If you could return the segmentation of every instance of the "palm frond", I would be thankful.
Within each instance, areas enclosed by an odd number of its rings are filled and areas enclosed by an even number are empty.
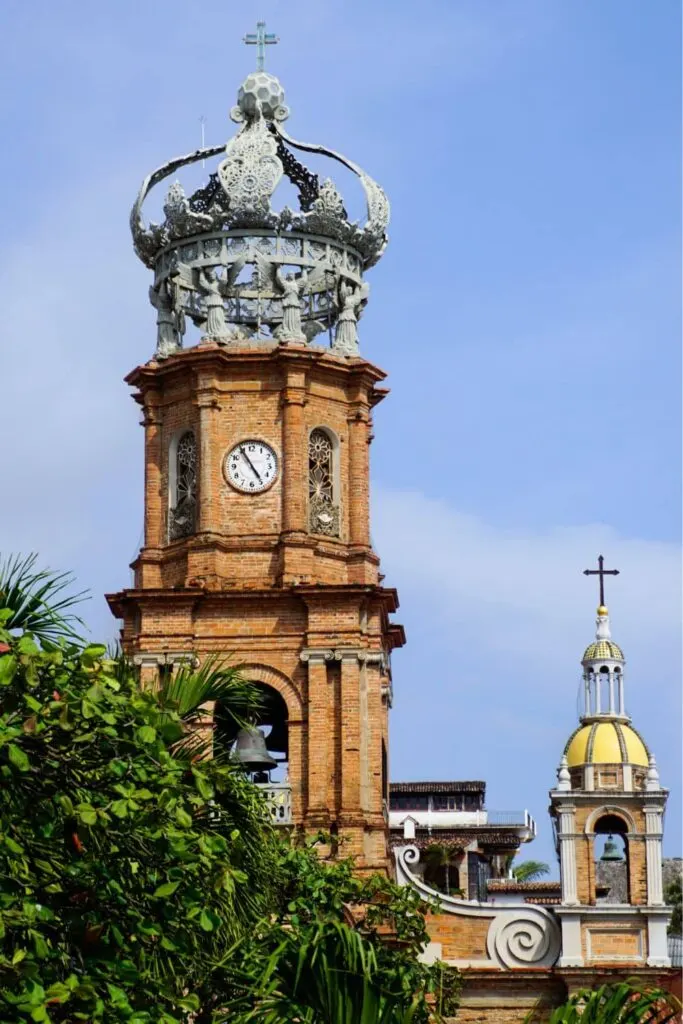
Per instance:
[[[30,632],[41,642],[55,643],[63,639],[69,641],[80,641],[86,628],[82,619],[71,611],[74,606],[89,598],[88,591],[70,592],[74,579],[71,573],[36,568],[37,553],[23,557],[18,555],[10,556],[0,562],[0,608],[9,608],[12,613],[3,626],[10,631]]]
[[[555,1009],[549,1018],[543,1017],[550,1024],[669,1024],[678,1018],[680,1003],[670,994],[661,989],[644,985],[636,978],[613,985],[604,985],[596,989],[577,992],[565,1005]],[[526,1020],[530,1023],[541,1019],[532,1012]]]
[[[534,881],[550,873],[550,868],[547,863],[533,860],[528,860],[520,863],[512,868],[512,874],[514,879],[519,882]]]
[[[362,935],[341,922],[328,920],[319,922],[307,935],[287,935],[271,955],[256,991],[252,993],[252,1008],[228,1019],[261,1024],[281,1024],[294,1019],[314,1024],[413,1024],[420,1003],[418,997],[407,996],[400,988],[388,990],[382,983],[374,948]]]
[[[244,679],[239,669],[216,657],[210,657],[197,668],[191,665],[184,665],[163,680],[157,696],[162,722],[165,715],[179,719],[184,727],[184,735],[174,747],[174,755],[183,760],[194,761],[207,756],[218,758],[227,756],[227,752],[214,745],[213,706],[219,705],[222,724],[233,727],[235,732],[251,723],[263,706],[263,699],[258,687]]]
[[[262,700],[258,688],[244,679],[238,667],[232,666],[216,657],[207,658],[198,668],[184,664],[162,682],[159,694],[159,700],[162,707],[173,708],[185,723],[204,717],[206,705],[220,702],[222,714],[231,718],[240,726],[250,721],[253,715],[262,708]]]

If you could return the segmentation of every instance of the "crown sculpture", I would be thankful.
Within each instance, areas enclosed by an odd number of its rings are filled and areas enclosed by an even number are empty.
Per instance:
[[[359,354],[357,323],[369,296],[363,273],[380,259],[386,245],[390,206],[383,190],[361,168],[333,150],[292,139],[282,127],[289,114],[281,84],[274,76],[259,69],[245,78],[230,116],[241,127],[227,144],[202,149],[172,160],[145,178],[130,216],[136,254],[155,274],[149,297],[157,312],[157,359],[163,359],[182,348],[188,318],[202,333],[200,344],[236,345],[309,344],[326,330],[333,354],[352,357]],[[323,181],[299,162],[293,150],[327,156],[358,175],[367,201],[367,219],[364,225],[349,220],[340,192],[329,178]],[[188,196],[178,180],[169,185],[163,207],[165,219],[161,224],[143,222],[142,206],[153,188],[183,167],[223,155],[207,184]],[[298,209],[273,210],[272,196],[284,175],[298,190]]]

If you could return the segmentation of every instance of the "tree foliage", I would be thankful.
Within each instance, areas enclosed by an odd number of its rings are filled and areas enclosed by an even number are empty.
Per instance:
[[[226,1020],[240,1024],[283,1024],[300,1015],[305,1024],[341,1024],[346,1021],[423,1022],[453,1013],[457,1005],[460,982],[459,972],[442,964],[424,965],[417,958],[428,937],[425,925],[426,906],[414,890],[398,886],[380,874],[362,877],[354,873],[350,857],[331,863],[322,861],[315,850],[318,843],[330,840],[322,835],[308,845],[283,847],[277,902],[269,919],[263,923],[250,944],[240,943],[226,963],[225,991],[231,992]],[[353,928],[346,922],[360,919],[360,924]]]
[[[106,659],[104,647],[39,646],[28,633],[15,640],[4,634],[12,649],[0,657],[0,870],[4,879],[0,896],[0,1018],[4,1020],[87,1020],[174,1021],[201,1005],[211,993],[211,965],[265,912],[276,875],[275,846],[259,795],[241,772],[229,763],[190,760],[172,749],[183,736],[182,722],[172,703],[140,690],[132,676],[122,677]]]
[[[519,882],[526,882],[535,881],[550,873],[550,868],[547,863],[533,860],[528,860],[512,866],[512,875],[515,880]]]
[[[548,1017],[542,1011],[540,1017],[533,1013],[527,1019],[530,1023],[543,1020],[550,1024],[667,1024],[677,1019],[680,1007],[677,1000],[668,993],[655,987],[642,984],[636,979],[612,985],[605,985],[593,990],[577,992],[565,1005],[558,1008]]]
[[[672,907],[672,915],[669,924],[668,930],[669,934],[677,935],[681,935],[683,929],[682,906],[682,880],[680,875],[670,881],[666,887],[664,892],[665,902]]]
[[[108,659],[105,647],[75,642],[73,621],[64,625],[18,587],[4,590],[26,614],[0,609],[0,1019],[5,1024],[24,1021],[166,1024],[215,1021],[306,1022],[425,1022],[431,1005],[444,1012],[456,1003],[458,972],[417,962],[425,939],[424,907],[412,890],[398,888],[382,876],[356,877],[351,860],[321,861],[313,845],[298,845],[272,826],[259,791],[229,758],[207,758],[203,704],[216,699],[239,723],[257,707],[256,691],[234,671],[213,664],[183,669],[157,693],[141,690],[132,668],[122,659]],[[32,576],[39,590],[50,581]]]

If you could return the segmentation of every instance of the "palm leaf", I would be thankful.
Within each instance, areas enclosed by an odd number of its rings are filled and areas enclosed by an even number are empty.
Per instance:
[[[534,881],[550,873],[550,868],[547,863],[533,860],[528,860],[520,863],[512,868],[512,876],[516,881],[521,882]]]
[[[211,754],[215,757],[225,756],[226,752],[214,748],[211,725],[213,704],[220,704],[222,722],[232,722],[237,730],[249,724],[263,706],[263,699],[258,687],[244,679],[238,668],[227,664],[216,657],[211,657],[197,668],[190,665],[183,665],[163,681],[158,695],[161,717],[172,714],[179,717],[185,728],[185,736],[174,748],[175,756],[193,761]]]
[[[671,994],[660,989],[643,985],[636,978],[613,985],[604,985],[597,989],[578,992],[565,1004],[555,1010],[547,1020],[548,1024],[668,1024],[676,1019],[680,1008],[679,1002]],[[528,1023],[542,1019],[533,1012],[527,1018]]]
[[[371,943],[362,935],[340,922],[329,920],[317,923],[303,938],[300,932],[286,935],[269,959],[260,981],[252,996],[250,1008],[225,1019],[242,1024],[280,1024],[294,1020],[307,1024],[412,1024],[420,1004],[419,998],[408,996],[400,989],[388,990],[382,985],[375,951]]]
[[[76,593],[69,592],[75,578],[68,572],[59,573],[48,569],[36,569],[37,557],[35,553],[24,557],[18,555],[10,556],[0,563],[0,608],[9,608],[13,614],[4,622],[5,629],[32,633],[40,642],[55,643],[61,640],[80,641],[85,625],[82,619],[70,610],[77,604],[89,598],[86,590]]]

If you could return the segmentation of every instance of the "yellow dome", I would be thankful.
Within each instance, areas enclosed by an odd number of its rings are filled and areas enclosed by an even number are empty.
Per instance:
[[[608,659],[625,660],[621,648],[611,640],[602,639],[594,641],[586,649],[583,656],[583,661],[592,661],[604,659]]]
[[[608,609],[605,605],[602,605],[598,606],[597,611],[598,616],[607,616],[608,614]]]
[[[600,722],[596,721],[578,728],[570,738],[564,750],[569,768],[587,764],[617,764],[621,763],[647,767],[649,762],[648,751],[642,739],[634,729],[620,722],[610,721]]]

